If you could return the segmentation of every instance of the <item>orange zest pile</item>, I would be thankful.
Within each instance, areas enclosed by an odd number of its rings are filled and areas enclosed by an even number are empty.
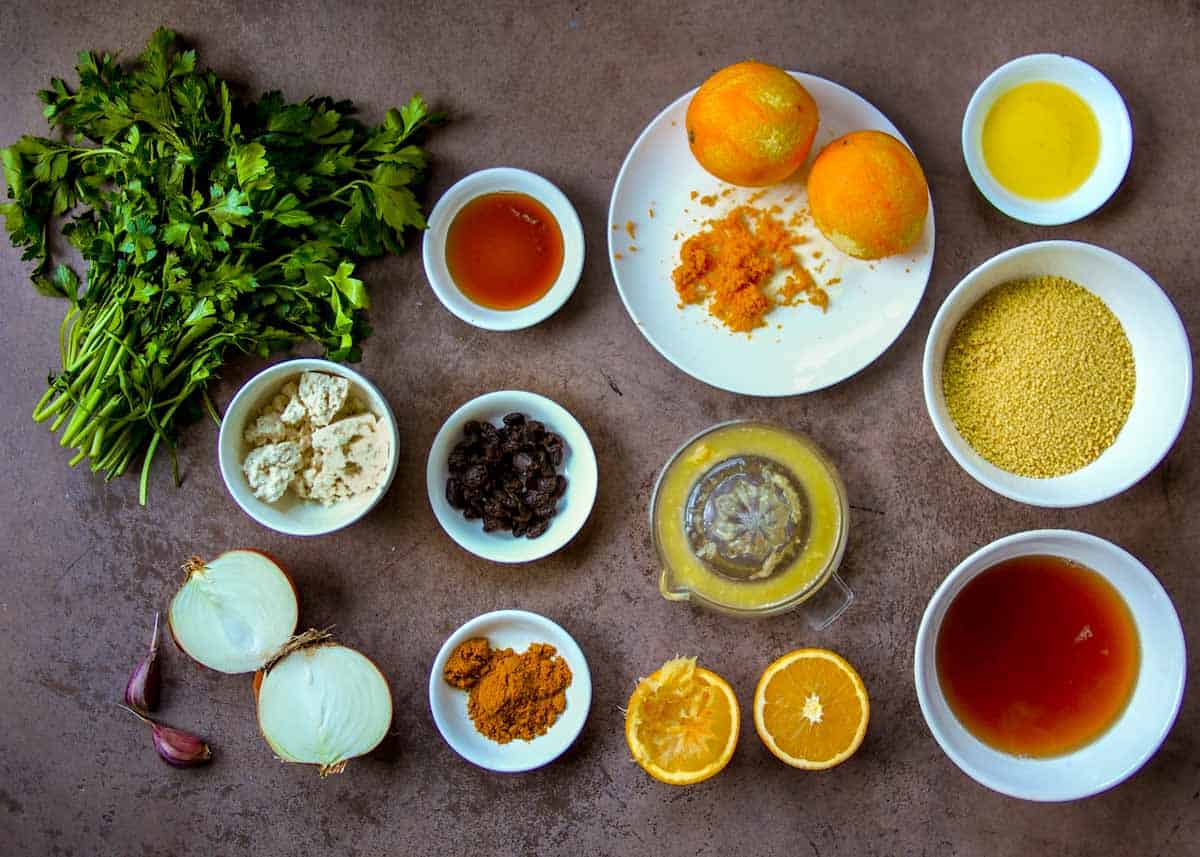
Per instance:
[[[671,274],[681,305],[704,304],[711,315],[733,331],[748,332],[765,325],[765,316],[777,306],[810,303],[826,310],[829,297],[804,267],[793,248],[804,241],[804,237],[792,231],[777,217],[778,207],[766,209],[747,204],[736,207],[723,217],[708,221],[702,230],[686,240],[680,251],[680,263]],[[779,271],[787,274],[781,285],[772,288],[772,282]]]

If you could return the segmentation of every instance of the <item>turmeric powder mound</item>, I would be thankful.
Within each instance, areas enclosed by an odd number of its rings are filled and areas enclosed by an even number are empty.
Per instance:
[[[725,217],[708,221],[700,232],[688,238],[681,247],[679,264],[671,275],[682,305],[704,304],[711,315],[735,332],[748,332],[765,325],[765,317],[775,306],[799,304],[806,301],[824,310],[828,307],[828,296],[804,267],[793,248],[804,241],[804,237],[789,230],[772,209],[765,210],[751,205],[742,205],[729,212]],[[786,274],[781,285],[772,288],[772,281],[779,272]]]
[[[530,740],[545,733],[566,708],[566,689],[572,682],[572,671],[552,645],[532,642],[525,652],[518,654],[511,649],[491,649],[486,639],[474,638],[463,643],[452,654],[443,673],[448,683],[469,691],[468,714],[481,734],[499,743],[507,743],[515,739]]]

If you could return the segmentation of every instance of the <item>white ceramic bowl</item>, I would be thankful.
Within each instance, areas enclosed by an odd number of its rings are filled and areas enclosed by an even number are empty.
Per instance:
[[[437,520],[449,536],[464,549],[485,559],[505,563],[527,562],[543,558],[567,544],[583,526],[594,504],[598,485],[598,472],[594,451],[582,426],[568,411],[546,397],[524,391],[497,391],[480,396],[464,404],[447,419],[434,439],[427,464],[427,485],[429,500]],[[537,538],[515,537],[508,532],[484,532],[481,520],[467,520],[460,511],[451,507],[446,498],[446,484],[449,476],[448,457],[454,446],[462,440],[464,423],[474,420],[500,425],[503,415],[519,412],[546,425],[547,429],[561,436],[565,442],[566,452],[560,472],[567,480],[566,492],[560,500],[557,513],[546,532]]]
[[[539,175],[518,168],[498,167],[483,170],[466,176],[445,192],[431,212],[423,241],[423,262],[427,279],[441,303],[457,317],[477,327],[500,331],[517,330],[537,324],[557,311],[575,290],[582,272],[585,247],[582,226],[576,211],[565,195],[553,184]],[[500,192],[514,192],[528,195],[545,205],[558,223],[563,239],[563,263],[558,278],[544,296],[528,306],[512,310],[491,309],[474,303],[456,285],[447,267],[445,247],[449,228],[458,213],[468,202],[482,195]]]
[[[429,692],[430,707],[436,725],[446,742],[464,759],[488,770],[510,773],[532,770],[553,761],[571,746],[583,728],[591,704],[591,680],[586,658],[575,640],[556,623],[536,613],[518,610],[502,610],[481,615],[467,622],[445,641],[432,664]],[[457,646],[473,637],[486,637],[493,648],[510,648],[519,653],[526,650],[530,643],[546,643],[554,646],[570,668],[572,680],[566,691],[566,708],[546,733],[531,740],[515,740],[505,744],[497,743],[478,732],[467,713],[468,692],[450,686],[442,677],[445,664]]]
[[[917,694],[923,715],[938,744],[961,770],[984,786],[1013,797],[1037,801],[1064,801],[1087,797],[1112,787],[1135,773],[1152,756],[1168,735],[1181,705],[1186,673],[1186,650],[1181,625],[1171,600],[1151,571],[1122,548],[1096,536],[1068,530],[1044,530],[1019,533],[998,540],[971,554],[946,577],[927,605],[917,636],[914,665]],[[936,641],[949,605],[968,582],[982,572],[1009,558],[1038,554],[1065,557],[1098,572],[1117,589],[1133,615],[1140,644],[1140,667],[1132,698],[1115,724],[1095,741],[1069,754],[1050,758],[1021,757],[994,750],[973,736],[954,716],[941,689],[936,668]]]
[[[386,493],[396,473],[398,464],[398,430],[394,414],[379,389],[362,375],[340,364],[326,360],[305,358],[278,363],[264,370],[246,382],[231,401],[222,420],[218,443],[219,466],[225,485],[239,506],[252,518],[270,529],[290,535],[309,536],[326,534],[349,526],[367,514]],[[373,491],[328,506],[299,498],[289,491],[276,503],[266,503],[253,495],[242,469],[242,463],[250,450],[243,438],[245,428],[258,412],[288,381],[297,379],[305,371],[322,372],[347,378],[351,383],[351,389],[385,425],[391,444],[389,465],[383,482]]]
[[[981,484],[1013,500],[1044,507],[1074,507],[1101,501],[1125,490],[1146,476],[1170,450],[1186,419],[1192,387],[1191,350],[1181,321],[1169,298],[1147,274],[1125,258],[1097,246],[1071,241],[1046,241],[1019,246],[995,256],[968,274],[948,295],[933,321],[925,348],[923,368],[925,404],[939,438],[958,464]],[[959,433],[947,409],[942,382],[943,358],[955,328],[968,310],[990,289],[1017,278],[1051,274],[1068,278],[1096,294],[1119,319],[1130,342],[1135,363],[1136,386],[1131,413],[1113,444],[1088,466],[1064,476],[1038,479],[1015,475],[992,464],[977,453]]]
[[[1060,225],[1081,219],[1103,205],[1120,185],[1129,166],[1133,143],[1131,122],[1124,100],[1108,78],[1089,64],[1071,57],[1048,53],[1030,55],[1014,59],[992,72],[977,88],[966,109],[962,127],[962,147],[968,170],[979,191],[998,209],[1014,219],[1037,225]],[[1100,129],[1100,151],[1097,165],[1084,184],[1068,195],[1053,200],[1034,200],[1013,194],[995,180],[988,169],[982,153],[982,131],[987,114],[999,97],[1016,86],[1033,81],[1055,82],[1066,86],[1078,95],[1091,107]]]

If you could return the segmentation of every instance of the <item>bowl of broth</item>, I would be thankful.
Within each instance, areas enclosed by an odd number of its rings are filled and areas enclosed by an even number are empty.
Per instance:
[[[1168,595],[1147,567],[1120,547],[1090,534],[1065,530],[1039,530],[1009,535],[977,551],[952,570],[931,598],[918,632],[914,667],[919,706],[936,741],[959,768],[982,785],[1009,796],[1036,801],[1067,801],[1094,795],[1130,778],[1157,750],[1174,724],[1182,699],[1187,659],[1181,625]]]

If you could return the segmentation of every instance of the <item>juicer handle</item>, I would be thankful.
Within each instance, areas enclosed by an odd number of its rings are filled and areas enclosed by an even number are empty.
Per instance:
[[[853,591],[837,572],[834,572],[820,589],[800,605],[800,609],[812,630],[822,630],[835,622],[856,599]]]

